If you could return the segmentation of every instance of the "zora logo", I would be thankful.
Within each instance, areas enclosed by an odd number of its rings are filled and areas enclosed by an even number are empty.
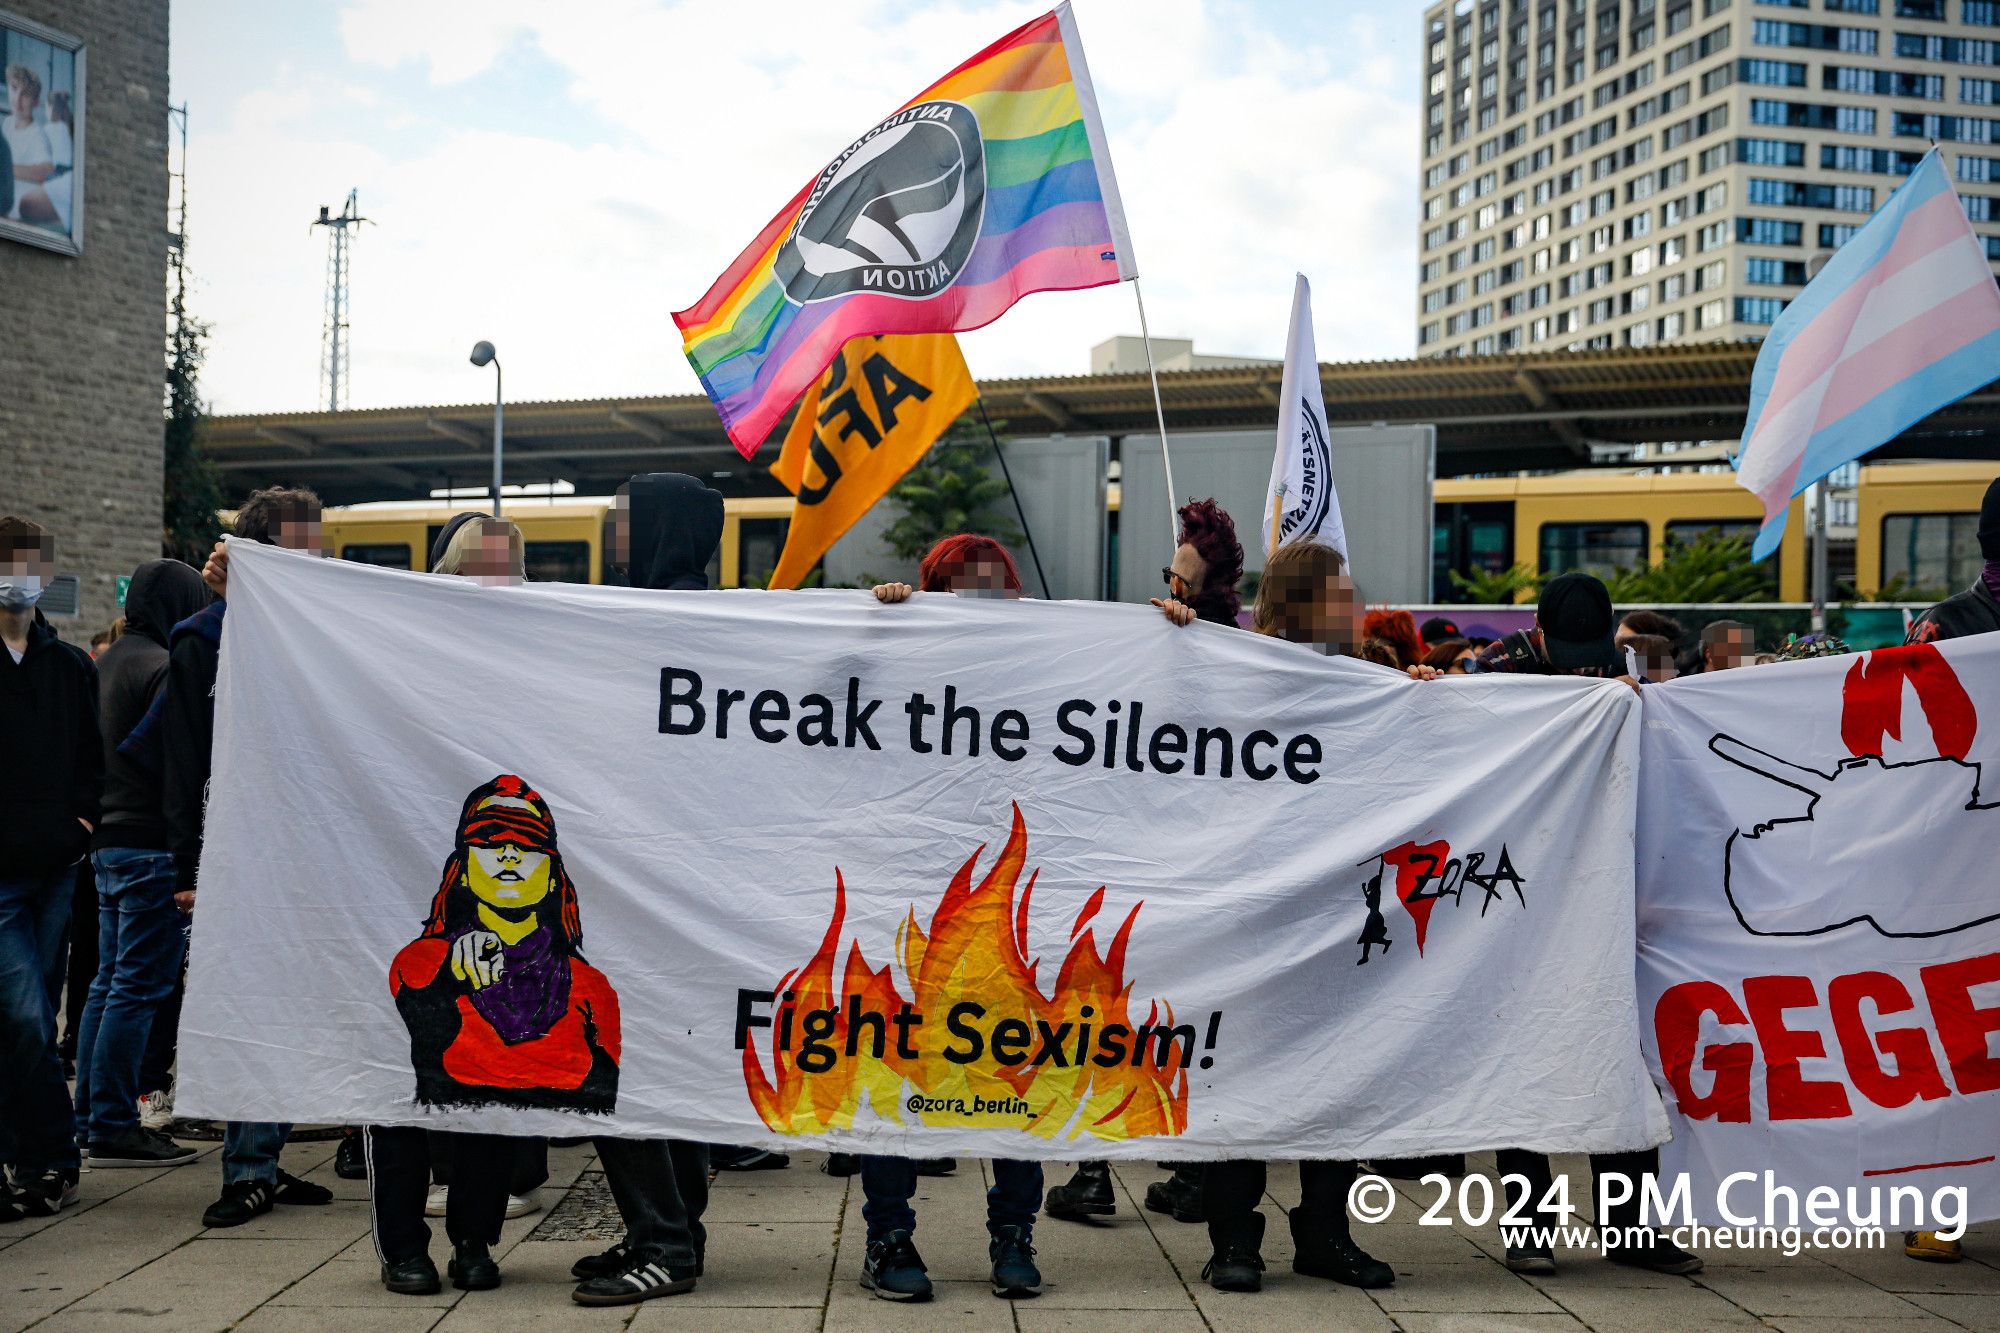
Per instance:
[[[934,100],[903,109],[863,135],[822,171],[775,261],[776,273],[790,299],[804,303],[869,292],[910,299],[927,298],[953,283],[968,260],[981,228],[985,190],[983,143],[976,116],[965,104]]]

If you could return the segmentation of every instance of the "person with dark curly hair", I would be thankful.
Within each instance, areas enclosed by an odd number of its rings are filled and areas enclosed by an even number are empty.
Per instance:
[[[1212,498],[1190,501],[1179,509],[1180,539],[1171,563],[1161,571],[1168,588],[1168,597],[1151,599],[1176,625],[1185,625],[1196,619],[1235,626],[1240,608],[1239,584],[1243,574],[1244,553],[1230,515]]]

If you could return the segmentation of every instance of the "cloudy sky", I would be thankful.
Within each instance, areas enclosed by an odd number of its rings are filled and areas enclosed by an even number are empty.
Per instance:
[[[324,404],[318,372],[327,241],[307,224],[354,187],[371,224],[353,248],[351,407],[477,402],[490,388],[465,353],[481,337],[500,347],[510,401],[698,392],[670,314],[692,303],[788,197],[859,132],[971,53],[1040,12],[1037,0],[740,0],[349,0],[314,7],[255,0],[179,0],[173,12],[172,99],[190,107],[190,242],[195,312],[214,326],[204,387],[219,412],[309,410]],[[1075,0],[1157,336],[1194,336],[1201,351],[1280,356],[1294,268],[1313,278],[1319,355],[1327,360],[1409,355],[1413,346],[1420,0]],[[1131,291],[1121,286],[1030,296],[998,323],[962,339],[979,376],[1086,373],[1091,344],[1138,328]]]

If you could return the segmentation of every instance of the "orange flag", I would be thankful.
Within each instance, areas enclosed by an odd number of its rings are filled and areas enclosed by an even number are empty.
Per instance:
[[[780,455],[769,471],[796,498],[786,544],[768,587],[794,589],[831,546],[924,455],[930,446],[978,396],[955,338],[949,334],[864,336],[850,341],[801,401]]]

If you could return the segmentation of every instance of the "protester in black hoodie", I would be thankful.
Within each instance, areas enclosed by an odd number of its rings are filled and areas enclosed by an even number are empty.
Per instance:
[[[0,973],[0,1067],[7,1085],[0,1097],[0,1161],[13,1165],[14,1186],[0,1183],[0,1222],[51,1215],[75,1200],[80,1161],[73,1137],[73,1106],[56,1051],[55,1000],[64,973],[61,948],[77,863],[86,850],[99,814],[103,767],[97,719],[97,670],[85,652],[60,640],[34,605],[54,575],[54,540],[38,524],[10,516],[0,518],[0,726],[9,761],[0,765]]]
[[[194,909],[212,755],[215,697],[223,616],[226,611],[226,560],[211,560],[221,579],[206,576],[218,599],[176,626],[171,637],[169,675],[159,703],[121,744],[122,752],[144,763],[157,761],[162,767],[162,810],[175,863],[176,901],[186,912]],[[332,1202],[331,1191],[283,1171],[277,1163],[291,1126],[277,1123],[231,1122],[226,1125],[222,1161],[224,1183],[220,1197],[203,1212],[203,1226],[231,1228],[272,1210],[275,1203],[318,1206]],[[238,537],[316,554],[321,551],[319,499],[310,490],[269,487],[252,494],[238,511],[231,532]]]
[[[605,1252],[578,1260],[571,1272],[582,1281],[572,1294],[576,1303],[592,1306],[628,1304],[692,1290],[703,1269],[705,1233],[701,1220],[708,1198],[708,1149],[689,1141],[606,1138],[593,1141],[627,1230],[626,1238]],[[685,474],[655,473],[634,476],[622,491],[613,516],[612,561],[623,569],[633,587],[661,590],[698,590],[707,588],[706,566],[716,553],[723,528],[722,496]]]
[[[161,774],[117,750],[164,690],[170,662],[168,646],[173,627],[202,610],[211,600],[198,572],[180,561],[157,560],[139,566],[126,596],[126,632],[98,659],[105,770],[103,816],[91,845],[99,902],[98,919],[75,928],[97,930],[99,964],[79,1028],[76,1098],[78,1130],[94,1167],[151,1167],[186,1163],[198,1154],[139,1124],[140,1067],[154,1022],[176,986],[185,952],[184,917],[175,905],[176,873],[161,805]]]

